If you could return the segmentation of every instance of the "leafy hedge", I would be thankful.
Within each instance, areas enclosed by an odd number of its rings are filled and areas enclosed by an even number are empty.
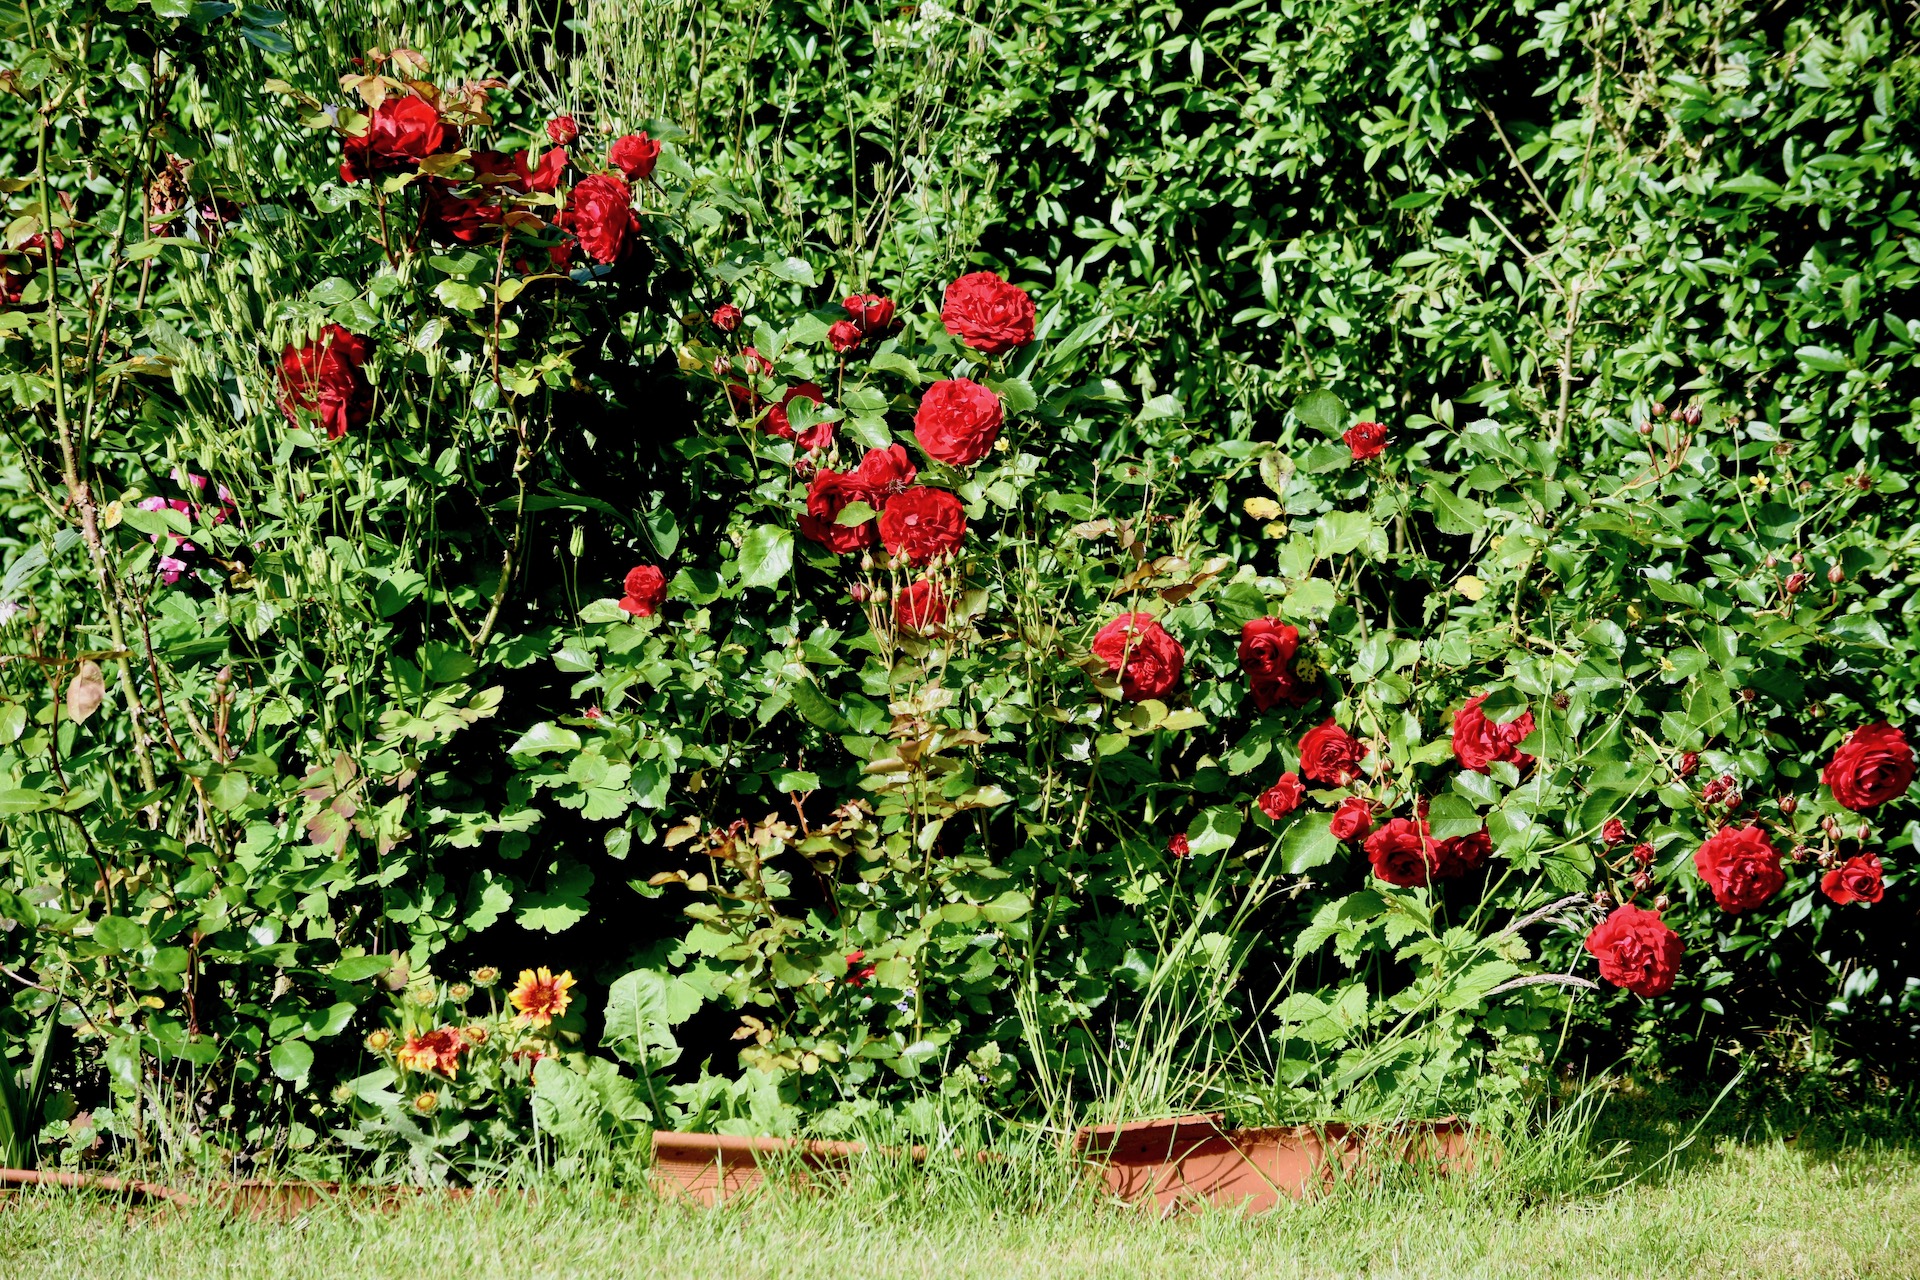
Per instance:
[[[747,41],[672,40],[593,12],[542,35],[508,19],[416,52],[258,13],[54,11],[8,46],[33,166],[14,164],[0,370],[12,407],[0,745],[9,1045],[57,1025],[49,1131],[78,1159],[102,1132],[204,1158],[363,1150],[432,1178],[515,1157],[529,1121],[575,1148],[627,1140],[649,1123],[777,1131],[983,1112],[1018,1118],[1210,1104],[1258,1117],[1484,1106],[1530,1094],[1575,1014],[1658,1054],[1811,1024],[1889,1063],[1910,1040],[1911,752],[1856,731],[1912,712],[1910,283],[1911,51],[1871,12],[1786,21],[1725,9],[1412,10],[1322,4],[1219,11],[755,9]],[[683,14],[698,34],[742,25],[724,6]]]

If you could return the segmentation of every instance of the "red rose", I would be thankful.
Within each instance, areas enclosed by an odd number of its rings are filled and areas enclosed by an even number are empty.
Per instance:
[[[1601,835],[1603,843],[1609,847],[1613,847],[1623,843],[1629,838],[1624,825],[1618,817],[1610,818],[1604,823]]]
[[[474,174],[474,182],[488,188],[503,186],[522,191],[528,190],[527,151],[506,152],[494,150],[475,150],[470,153],[468,163]]]
[[[860,294],[844,299],[843,306],[850,320],[862,334],[884,336],[893,330],[896,307],[891,300],[873,294]]]
[[[1517,744],[1533,732],[1535,725],[1531,712],[1523,712],[1519,717],[1505,725],[1494,724],[1481,710],[1486,695],[1477,695],[1467,701],[1455,715],[1452,738],[1454,756],[1461,766],[1472,771],[1484,773],[1493,761],[1507,761],[1522,767],[1532,762],[1533,758],[1518,751]]]
[[[545,152],[529,174],[526,188],[540,193],[551,193],[557,190],[568,161],[568,152],[562,148],[552,148]]]
[[[1822,891],[1836,904],[1845,905],[1856,902],[1879,903],[1884,895],[1882,863],[1876,855],[1862,854],[1850,858],[1839,866],[1825,873],[1820,882]]]
[[[1901,730],[1882,722],[1857,728],[1838,749],[1820,777],[1831,788],[1835,801],[1855,812],[1870,810],[1905,793],[1915,777],[1915,757]]]
[[[633,568],[625,575],[623,586],[624,594],[619,606],[626,612],[638,617],[653,616],[663,600],[666,592],[666,580],[663,573],[658,567],[647,565]]]
[[[1001,401],[993,391],[968,379],[960,378],[933,383],[923,396],[915,421],[915,438],[929,457],[956,466],[970,465],[988,455],[1005,420]]]
[[[1035,305],[1029,296],[994,273],[982,271],[961,276],[946,289],[941,314],[945,329],[963,342],[991,356],[1002,354],[1030,341],[1034,335]]]
[[[853,477],[822,467],[813,476],[806,502],[806,512],[798,520],[800,532],[839,556],[873,545],[877,538],[875,523],[870,519],[849,526],[835,523],[843,509],[855,502],[867,500],[867,490]]]
[[[790,423],[788,406],[796,398],[808,399],[817,405],[824,405],[824,392],[818,385],[808,382],[804,382],[787,389],[779,401],[768,410],[766,429],[769,433],[784,439],[795,440],[797,445],[804,450],[815,450],[826,446],[834,437],[834,424],[830,422],[818,422],[797,436]]]
[[[723,332],[730,333],[737,329],[743,317],[741,311],[731,303],[720,305],[712,314],[711,320],[714,325]]]
[[[628,238],[637,232],[638,224],[631,207],[631,191],[625,182],[608,175],[592,175],[579,181],[569,194],[567,207],[556,221],[575,234],[584,252],[597,263],[610,264],[618,261],[628,252]]]
[[[377,173],[414,169],[420,160],[443,150],[451,141],[457,143],[457,133],[441,123],[438,109],[420,97],[408,95],[386,98],[370,115],[367,131],[359,137],[346,137],[343,146],[345,156],[340,171],[342,181],[350,184]]]
[[[611,146],[608,158],[610,163],[622,172],[629,181],[644,181],[652,175],[661,149],[660,144],[643,133],[624,135]]]
[[[1163,698],[1179,685],[1186,656],[1183,647],[1150,614],[1125,612],[1101,628],[1092,639],[1091,652],[1106,664],[1109,670],[1120,673],[1123,696],[1130,701]]]
[[[1269,616],[1249,620],[1244,624],[1238,650],[1239,661],[1248,678],[1257,711],[1265,711],[1276,705],[1300,706],[1310,700],[1315,690],[1313,686],[1299,679],[1294,670],[1294,661],[1298,648],[1298,630]]]
[[[923,577],[903,589],[895,598],[895,625],[902,630],[923,633],[931,630],[944,622],[947,612],[946,599],[940,585]]]
[[[497,239],[503,211],[499,204],[490,204],[481,198],[455,196],[446,182],[429,180],[423,189],[424,225],[430,238],[441,243],[451,240],[471,244],[483,239]]]
[[[1393,818],[1366,839],[1365,848],[1375,876],[1386,883],[1406,887],[1425,885],[1433,878],[1437,870],[1438,849],[1425,821]]]
[[[827,335],[831,344],[836,352],[843,355],[861,346],[864,336],[855,322],[843,320],[829,326]]]
[[[924,566],[936,556],[958,548],[965,535],[966,519],[963,505],[957,497],[947,490],[914,485],[891,499],[880,517],[879,530],[882,543],[891,554],[905,557],[915,566]]]
[[[1694,860],[1699,875],[1712,891],[1719,906],[1726,911],[1736,913],[1761,905],[1775,894],[1786,882],[1779,857],[1759,825],[1748,825],[1740,828],[1726,827],[1706,840],[1695,853]]]
[[[917,469],[910,460],[904,446],[896,444],[883,449],[868,449],[851,477],[864,491],[866,501],[877,511],[883,511],[891,499],[907,490],[917,477]]]
[[[1344,786],[1358,774],[1360,761],[1367,753],[1367,748],[1329,718],[1322,724],[1308,731],[1300,740],[1299,747],[1301,761],[1300,772],[1309,779],[1335,786]]]
[[[1652,862],[1656,856],[1656,850],[1651,843],[1643,842],[1635,845],[1632,851],[1632,855],[1636,863],[1644,867]]]
[[[1299,777],[1295,772],[1286,772],[1257,798],[1258,807],[1271,819],[1278,819],[1294,811],[1303,801],[1305,792]]]
[[[370,421],[373,405],[373,389],[361,369],[371,351],[366,340],[335,324],[327,325],[316,340],[298,348],[289,345],[284,352],[280,372],[280,406],[290,422],[297,422],[296,409],[311,410],[319,419],[330,439],[337,439]]]
[[[1373,458],[1383,453],[1388,439],[1385,427],[1375,422],[1359,422],[1343,433],[1343,440],[1349,446],[1353,461],[1365,461]]]
[[[574,141],[580,135],[577,123],[571,114],[557,116],[548,122],[545,128],[550,141],[558,146],[564,146]]]
[[[1338,841],[1348,843],[1366,836],[1372,829],[1372,804],[1367,799],[1357,796],[1351,796],[1344,800],[1337,808],[1329,823],[1329,830]]]
[[[1174,858],[1184,858],[1190,855],[1190,843],[1185,832],[1174,835],[1170,838],[1167,845],[1167,850]]]
[[[1439,842],[1436,851],[1435,877],[1448,878],[1461,876],[1483,867],[1493,852],[1489,833],[1483,827],[1481,831]]]
[[[1590,931],[1583,945],[1596,959],[1603,979],[1649,999],[1665,994],[1673,986],[1684,947],[1681,937],[1663,921],[1659,913],[1624,903]]]

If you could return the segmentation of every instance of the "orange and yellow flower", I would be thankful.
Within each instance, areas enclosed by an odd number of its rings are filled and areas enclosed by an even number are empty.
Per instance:
[[[515,1021],[517,1026],[545,1027],[565,1012],[572,1000],[569,993],[575,981],[569,970],[555,977],[548,968],[542,967],[537,970],[522,969],[508,1001],[518,1012]]]
[[[457,1072],[460,1056],[469,1046],[459,1030],[451,1027],[440,1027],[428,1032],[410,1037],[395,1055],[395,1059],[403,1068],[424,1073],[433,1072],[452,1078]]]

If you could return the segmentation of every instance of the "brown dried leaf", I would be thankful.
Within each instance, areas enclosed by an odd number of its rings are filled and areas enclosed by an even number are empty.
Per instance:
[[[66,704],[70,718],[76,723],[83,723],[97,711],[104,699],[105,685],[101,669],[96,662],[89,660],[81,662],[66,692]]]

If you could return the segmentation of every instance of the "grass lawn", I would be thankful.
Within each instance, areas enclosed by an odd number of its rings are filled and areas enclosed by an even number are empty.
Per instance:
[[[0,1208],[0,1277],[13,1280],[353,1277],[357,1280],[476,1280],[483,1277],[928,1278],[932,1280],[1157,1277],[1627,1277],[1920,1278],[1920,1149],[1904,1141],[1855,1141],[1840,1145],[1789,1136],[1704,1138],[1672,1160],[1657,1159],[1671,1147],[1648,1130],[1599,1183],[1568,1191],[1566,1156],[1545,1180],[1510,1169],[1467,1185],[1418,1180],[1396,1187],[1349,1190],[1257,1219],[1221,1211],[1164,1221],[1101,1202],[1046,1176],[987,1184],[977,1174],[875,1175],[831,1195],[769,1195],[714,1211],[552,1188],[535,1197],[421,1202],[391,1214],[331,1206],[289,1223],[253,1222],[173,1209],[135,1208],[96,1196],[36,1191],[10,1196]],[[1574,1168],[1577,1183],[1595,1166]]]

